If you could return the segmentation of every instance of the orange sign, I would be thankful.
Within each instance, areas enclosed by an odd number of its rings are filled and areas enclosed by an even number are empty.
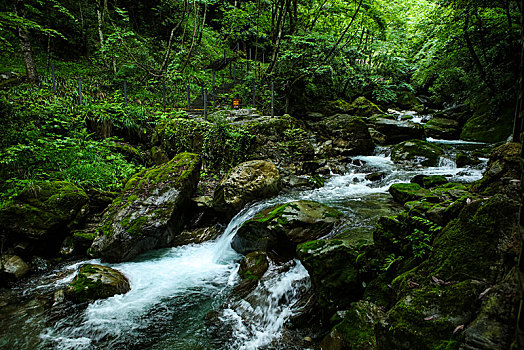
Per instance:
[[[232,101],[232,108],[235,109],[239,109],[241,108],[241,104],[242,100],[237,98],[233,98]]]

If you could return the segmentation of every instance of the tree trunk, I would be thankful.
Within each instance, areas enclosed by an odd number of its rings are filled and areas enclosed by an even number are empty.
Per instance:
[[[29,81],[34,82],[38,81],[38,76],[36,66],[33,55],[30,34],[26,27],[20,26],[18,28],[18,35],[20,42],[22,54],[26,70],[26,75]],[[24,5],[19,7],[19,1],[15,1],[15,14],[21,17],[25,17]]]

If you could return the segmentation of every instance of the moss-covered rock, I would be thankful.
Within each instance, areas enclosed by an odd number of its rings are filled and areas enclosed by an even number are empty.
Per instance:
[[[440,158],[443,154],[443,150],[439,147],[431,143],[420,140],[413,139],[408,141],[403,142],[395,146],[392,151],[391,158],[395,163],[406,162],[410,162],[427,166],[437,166]]]
[[[512,142],[500,146],[496,148],[491,152],[487,167],[482,179],[475,183],[472,188],[473,191],[487,195],[491,195],[502,191],[507,186],[513,187],[520,181],[520,160],[521,144]]]
[[[435,284],[409,290],[395,305],[388,313],[387,318],[375,326],[375,332],[377,343],[377,349],[436,349],[440,348],[447,349],[446,344],[455,343],[457,338],[453,334],[458,326],[467,324],[474,314],[474,310],[478,305],[478,296],[482,291],[482,285],[479,281],[467,280],[456,284],[442,285]]]
[[[78,273],[66,288],[65,292],[66,298],[77,303],[97,300],[107,298],[119,294],[127,293],[130,289],[130,285],[128,280],[123,274],[116,270],[106,266],[91,264],[85,264],[79,269]]]
[[[0,232],[5,238],[4,249],[16,245],[27,246],[27,254],[41,254],[45,256],[52,256],[56,254],[63,240],[67,235],[72,227],[80,223],[83,219],[87,210],[88,197],[84,191],[70,182],[60,181],[53,182],[39,182],[24,191],[17,197],[6,204],[0,211]]]
[[[468,154],[463,152],[458,152],[460,153],[457,153],[455,161],[458,168],[462,168],[468,166],[474,166],[480,164],[481,162],[476,156]]]
[[[514,115],[514,108],[509,104],[501,110],[497,111],[496,114],[490,110],[490,106],[488,104],[484,104],[477,109],[469,120],[465,124],[460,135],[460,139],[471,141],[494,143],[505,141],[511,135],[513,127]]]
[[[459,138],[461,130],[458,121],[450,119],[435,117],[428,121],[424,126],[425,135],[428,137],[439,139],[454,140]]]
[[[360,278],[357,260],[358,252],[355,245],[345,240],[337,239],[331,239],[327,240],[321,240],[311,241],[298,245],[296,249],[297,255],[304,266],[308,271],[312,281],[312,285],[317,294],[320,306],[324,309],[327,314],[336,309],[347,309],[351,303],[358,300],[362,295],[364,289]]]
[[[319,135],[332,142],[332,155],[342,155],[346,156],[363,155],[370,155],[373,151],[375,147],[367,126],[361,118],[344,114],[338,114],[325,119],[319,122],[314,126]]]
[[[251,219],[246,221],[239,229],[231,244],[236,251],[242,254],[260,250],[265,251],[275,250],[278,254],[294,256],[296,244],[320,238],[329,233],[340,220],[342,213],[325,205],[313,201],[301,200],[267,208],[258,213]]]
[[[361,117],[369,118],[376,114],[383,114],[382,110],[375,104],[362,96],[355,99],[348,107],[350,108],[348,112],[353,115]]]
[[[215,190],[213,201],[213,208],[217,211],[226,213],[227,217],[232,217],[242,209],[245,204],[251,201],[267,198],[277,195],[281,188],[280,175],[275,165],[269,162],[260,160],[255,160],[242,163],[231,170],[227,176],[221,181]]]
[[[403,204],[410,201],[415,201],[423,199],[430,196],[430,191],[422,187],[416,183],[398,183],[396,184],[392,184],[388,190],[394,199],[396,201]]]
[[[397,93],[397,98],[395,102],[396,105],[403,109],[412,110],[417,112],[421,112],[424,110],[424,106],[416,96],[413,92],[407,91],[402,91]]]
[[[380,117],[373,120],[373,129],[380,134],[383,139],[382,144],[396,144],[407,140],[418,139],[424,139],[424,128],[419,124],[414,123],[410,121],[400,121],[393,119],[384,118]]]
[[[201,162],[197,155],[189,153],[182,153],[175,157],[169,162],[151,169],[144,170],[135,175],[126,183],[123,193],[115,199],[105,215],[97,232],[97,237],[91,247],[90,251],[93,256],[98,256],[107,261],[116,262],[129,260],[141,253],[151,249],[168,246],[179,232],[183,223],[184,214],[187,207],[199,181]]]
[[[441,185],[445,184],[449,182],[447,178],[443,176],[439,175],[417,175],[411,179],[410,182],[418,184],[424,188],[428,189]]]
[[[220,225],[216,225],[212,226],[204,227],[197,228],[193,230],[185,230],[175,237],[172,243],[173,246],[178,246],[190,244],[199,244],[211,240],[216,239],[223,231],[223,227]]]
[[[365,301],[359,301],[352,304],[350,310],[344,312],[344,319],[334,327],[328,335],[321,342],[321,349],[326,350],[371,350],[376,349],[376,341],[374,329],[375,324],[382,321],[386,315],[381,309],[372,303]]]
[[[269,261],[266,252],[261,251],[257,251],[248,254],[241,259],[240,264],[239,270],[238,272],[242,279],[249,279],[257,281],[262,277],[267,270],[269,266]]]

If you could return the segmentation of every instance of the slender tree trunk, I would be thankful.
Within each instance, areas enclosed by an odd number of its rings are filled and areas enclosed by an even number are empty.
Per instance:
[[[22,54],[26,70],[26,74],[29,81],[34,82],[38,81],[38,76],[36,66],[33,55],[30,34],[27,28],[20,25],[18,28],[18,36],[20,43]],[[24,5],[22,5],[19,0],[15,2],[15,14],[21,17],[25,17]]]
[[[286,6],[289,0],[283,0],[282,4],[280,8],[278,16],[277,25],[276,42],[275,42],[272,56],[270,64],[267,70],[266,69],[266,74],[270,74],[272,71],[274,69],[280,48],[283,33],[283,29],[285,21],[286,13]]]

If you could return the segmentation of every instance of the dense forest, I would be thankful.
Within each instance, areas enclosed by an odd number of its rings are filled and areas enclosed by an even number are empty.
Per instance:
[[[0,314],[0,347],[36,348],[195,349],[519,349],[517,332],[519,231],[524,47],[523,0],[149,0],[9,0],[0,3]],[[118,320],[142,320],[128,327],[115,321],[115,328],[106,330],[107,319],[91,319],[103,302],[93,300],[141,291],[142,275],[156,275],[176,293],[153,288],[144,310],[131,310]],[[179,265],[179,271],[165,264],[137,273],[137,266],[167,258]],[[169,285],[171,278],[189,267],[195,268]],[[208,255],[214,256],[202,267],[194,262]],[[152,256],[155,248],[172,250]],[[131,298],[121,312],[138,302]],[[94,321],[92,332],[81,328]],[[149,322],[158,316],[158,330]]]

